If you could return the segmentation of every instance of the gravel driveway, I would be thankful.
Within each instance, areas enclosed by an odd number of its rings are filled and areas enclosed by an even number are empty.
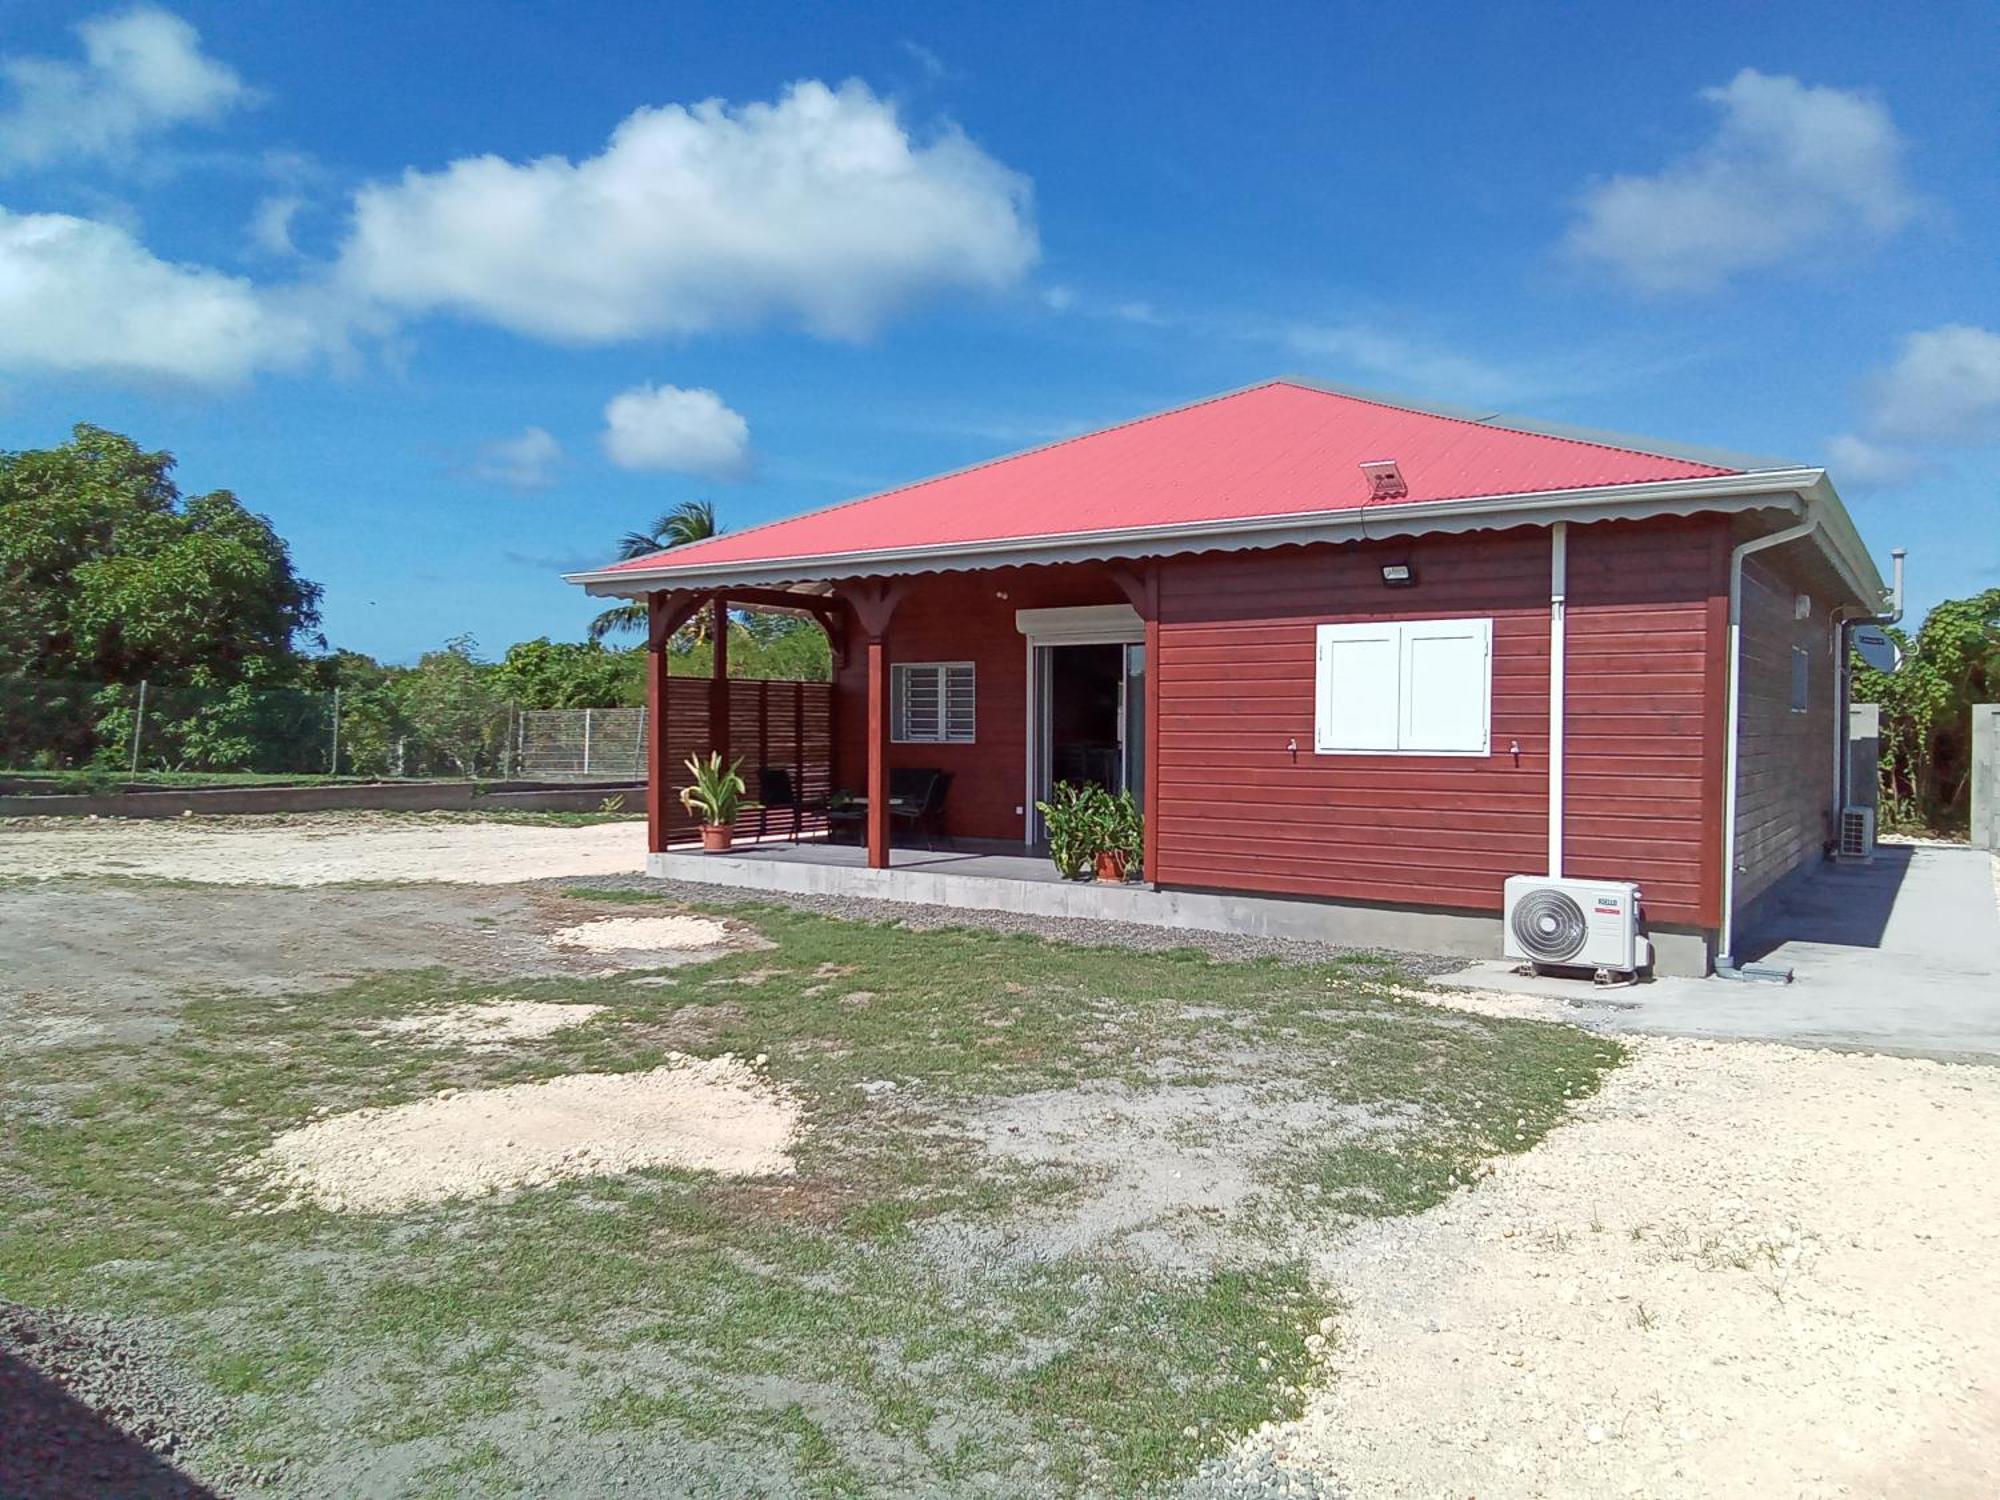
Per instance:
[[[1991,1174],[2000,1153],[2000,1070],[1738,1043],[1649,1038],[1576,1118],[1529,1155],[1501,1160],[1486,1182],[1420,1218],[1382,1221],[1325,1248],[1319,1269],[1349,1305],[1329,1379],[1300,1421],[1252,1435],[1233,1458],[1237,1472],[1333,1476],[1364,1496],[1862,1496],[1989,1497],[2000,1491],[2000,1289],[1991,1260],[2000,1220]]]

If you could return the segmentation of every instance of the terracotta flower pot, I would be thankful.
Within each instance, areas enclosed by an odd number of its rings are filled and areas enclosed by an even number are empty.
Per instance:
[[[732,826],[726,825],[702,825],[701,835],[704,852],[727,852],[732,846]]]
[[[1095,864],[1095,873],[1098,881],[1103,882],[1122,883],[1126,879],[1128,863],[1127,855],[1119,851],[1102,851],[1097,854]]]

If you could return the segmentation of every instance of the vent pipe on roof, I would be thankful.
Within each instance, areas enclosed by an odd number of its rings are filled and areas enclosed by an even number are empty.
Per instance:
[[[1399,499],[1409,495],[1408,487],[1395,460],[1362,461],[1359,466],[1370,485],[1370,499],[1375,501]]]

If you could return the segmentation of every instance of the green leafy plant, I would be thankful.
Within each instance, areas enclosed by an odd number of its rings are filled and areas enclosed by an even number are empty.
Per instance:
[[[1065,878],[1081,878],[1089,872],[1100,854],[1115,854],[1129,863],[1138,859],[1143,843],[1143,816],[1129,791],[1114,794],[1099,785],[1064,782],[1054,787],[1050,799],[1035,804],[1043,820],[1052,860]]]
[[[1854,657],[1854,701],[1877,703],[1881,709],[1881,802],[1884,827],[1962,831],[1969,819],[1971,705],[2000,697],[2000,588],[1962,599],[1948,600],[1933,608],[1913,636],[1890,626],[1887,632],[1905,652],[1903,664],[1893,675],[1875,671]]]
[[[740,774],[741,757],[724,767],[720,752],[712,752],[705,758],[690,755],[686,764],[694,780],[679,793],[683,807],[708,827],[726,827],[733,824],[741,812],[755,805],[745,800],[746,785]]]

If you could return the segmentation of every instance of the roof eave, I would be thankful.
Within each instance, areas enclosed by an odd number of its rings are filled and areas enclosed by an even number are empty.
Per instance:
[[[1878,579],[1822,469],[1795,468],[1710,477],[1389,505],[1375,505],[1213,521],[773,559],[585,571],[564,576],[593,595],[634,597],[668,587],[777,586],[849,578],[1064,562],[1108,561],[1214,550],[1234,550],[1543,523],[1558,519],[1608,519],[1768,508],[1786,496],[1795,510],[1812,500],[1822,503],[1850,574],[1865,587]]]

